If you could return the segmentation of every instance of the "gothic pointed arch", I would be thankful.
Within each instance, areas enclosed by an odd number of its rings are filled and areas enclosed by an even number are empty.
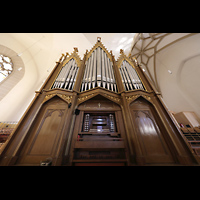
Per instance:
[[[119,98],[119,96],[117,94],[109,92],[106,92],[105,89],[98,88],[97,90],[94,90],[89,93],[83,94],[78,97],[78,105],[82,103],[99,95],[109,100],[114,101],[112,102],[119,104],[117,105],[121,105],[121,98]]]
[[[151,97],[151,96],[144,94],[137,94],[130,96],[126,97],[126,99],[129,105],[131,104],[139,98],[142,98],[146,100],[150,103],[153,104]]]
[[[98,38],[97,42],[94,46],[86,56],[85,69],[82,82],[80,91],[82,92],[88,90],[93,89],[91,88],[101,87],[114,92],[118,92],[113,66],[114,66],[112,56],[105,47],[102,43],[100,38]]]
[[[57,94],[47,94],[44,99],[43,102],[43,104],[47,102],[52,99],[52,98],[57,97],[62,100],[69,104],[70,103],[71,103],[72,96],[68,95],[60,94],[55,93]]]

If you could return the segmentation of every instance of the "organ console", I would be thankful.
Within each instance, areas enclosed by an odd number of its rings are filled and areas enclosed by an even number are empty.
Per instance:
[[[97,113],[94,114],[92,113],[88,114],[85,114],[84,119],[83,129],[81,129],[85,132],[98,132],[96,133],[105,132],[115,132],[116,128],[115,122],[114,119],[114,114],[112,114],[106,113],[102,115],[102,113],[99,114]]]
[[[96,43],[90,51],[87,50],[82,61],[78,54],[78,49],[74,47],[74,52],[62,56],[42,87],[40,91],[37,91],[35,97],[9,139],[5,147],[0,154],[0,165],[40,165],[44,166],[51,165],[80,166],[91,165],[99,166],[106,165],[114,166],[130,165],[128,166],[141,165],[199,165],[200,161],[199,157],[200,153],[195,154],[190,146],[182,136],[181,132],[169,114],[159,94],[155,92],[136,60],[126,56],[121,49],[119,58],[116,61],[114,57],[105,47],[102,43],[99,37]],[[198,137],[193,134],[185,134],[189,139],[191,136]]]

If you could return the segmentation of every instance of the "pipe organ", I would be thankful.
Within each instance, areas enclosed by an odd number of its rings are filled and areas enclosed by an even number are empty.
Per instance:
[[[96,43],[90,51],[85,53],[83,59],[79,57],[77,48],[74,48],[74,52],[62,56],[49,76],[39,91],[36,91],[35,97],[10,137],[0,149],[0,165],[21,165],[25,166],[36,165],[43,165],[48,162],[48,165],[59,166],[59,165],[70,166],[104,166],[171,165],[199,165],[200,161],[199,157],[183,137],[181,132],[167,110],[159,93],[155,91],[135,59],[126,56],[121,49],[119,59],[115,60],[111,52],[107,51],[100,38],[98,38]]]
[[[114,74],[113,67],[113,63],[107,55],[107,54],[101,47],[97,47],[92,53],[91,55],[86,62],[85,66],[85,70],[83,79],[81,87],[81,92],[84,91],[89,90],[96,87],[102,87],[106,89],[110,90],[114,92],[118,92]]]
[[[127,91],[137,89],[145,90],[144,86],[143,86],[142,82],[139,77],[135,69],[134,68],[128,61],[124,60],[123,61],[119,69],[121,76],[124,87],[126,90]]]
[[[50,88],[52,89],[56,88],[60,88],[69,90],[73,90],[73,89],[76,79],[78,72],[79,69],[75,60],[73,58],[63,66],[54,83],[52,87]]]

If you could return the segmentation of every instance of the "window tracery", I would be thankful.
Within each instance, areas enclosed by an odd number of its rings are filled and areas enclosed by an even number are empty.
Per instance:
[[[0,54],[0,82],[1,82],[12,73],[13,69],[13,64],[11,58],[2,54]]]

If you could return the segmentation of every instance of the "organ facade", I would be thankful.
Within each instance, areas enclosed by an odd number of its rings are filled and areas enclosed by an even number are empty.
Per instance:
[[[101,38],[97,38],[97,42],[90,51],[86,51],[82,61],[79,56],[77,47],[71,54],[62,55],[60,59],[42,87],[40,91],[36,91],[35,97],[24,114],[2,152],[0,158],[0,165],[21,165],[26,166],[30,165],[77,166],[118,166],[151,165],[197,165],[200,163],[199,158],[184,139],[179,129],[165,106],[159,93],[155,92],[150,82],[135,59],[127,57],[122,50],[117,61],[101,42]]]

